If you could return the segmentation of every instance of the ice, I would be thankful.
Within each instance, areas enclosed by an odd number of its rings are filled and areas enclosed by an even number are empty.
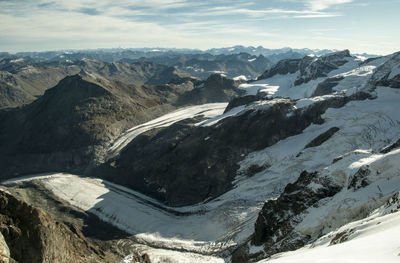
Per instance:
[[[22,62],[25,60],[23,58],[20,58],[16,59],[10,60],[10,63],[15,63]]]
[[[198,126],[210,126],[214,125],[223,119],[230,117],[235,116],[239,114],[244,111],[246,107],[244,106],[239,106],[229,110],[229,111],[225,113],[201,122],[196,124]]]
[[[269,95],[273,95],[277,93],[278,89],[286,89],[284,90],[290,89],[293,85],[294,82],[298,75],[298,73],[293,73],[295,74],[279,75],[273,76],[273,77],[266,80],[262,80],[251,82],[253,83],[246,84],[242,84],[238,87],[246,91],[246,95],[256,95],[259,91],[262,92],[266,93]]]
[[[243,75],[239,75],[241,76],[237,76],[232,79],[236,81],[242,80],[243,81],[247,81],[247,77]]]
[[[393,263],[400,261],[400,248],[398,238],[400,234],[400,212],[395,213],[382,216],[373,215],[363,220],[351,223],[334,232],[330,233],[323,237],[314,244],[298,250],[275,255],[272,259],[259,261],[259,263],[315,263],[319,262],[334,263],[338,262],[361,263],[374,263],[378,262]],[[330,241],[336,237],[340,233],[347,233],[347,241],[337,244],[331,245]]]
[[[358,65],[363,61],[359,58],[353,57],[351,58],[346,58],[348,62],[341,66],[339,68],[328,73],[327,77],[321,77],[296,86],[293,84],[299,75],[299,72],[283,75],[279,74],[267,79],[265,79],[241,85],[238,87],[246,91],[246,95],[255,95],[259,92],[263,92],[272,97],[286,97],[294,99],[302,99],[311,97],[319,84],[328,78],[337,77],[344,77],[337,86],[332,89],[335,91],[347,92],[348,96],[366,87],[368,80],[375,71],[377,67],[387,61],[390,57],[385,57],[374,60],[364,65]],[[396,71],[392,74],[396,74]]]
[[[139,245],[135,247],[135,253],[142,255],[144,254],[148,255],[150,262],[158,263],[158,262],[162,263],[166,262],[171,263],[187,263],[191,262],[206,263],[225,263],[224,259],[211,256],[204,255],[193,253],[185,252],[181,252],[157,248],[150,248],[146,246],[141,246]],[[122,261],[119,263],[136,263],[133,260],[133,256],[129,255]]]
[[[186,107],[165,115],[143,124],[134,127],[128,130],[117,139],[108,150],[108,154],[111,156],[115,156],[128,144],[136,137],[141,134],[145,132],[156,128],[167,127],[177,122],[188,118],[192,118],[202,116],[207,119],[209,119],[222,114],[228,104],[229,103],[212,103],[201,105]]]

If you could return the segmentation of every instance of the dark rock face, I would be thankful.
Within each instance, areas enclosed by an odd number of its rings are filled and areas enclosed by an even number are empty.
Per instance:
[[[385,63],[378,67],[374,74],[373,75],[370,80],[370,84],[373,86],[384,86],[394,88],[400,88],[400,76],[399,72],[400,62],[400,51],[389,56],[389,58]]]
[[[389,80],[387,75],[384,79],[382,79],[377,82],[376,83],[377,86],[385,86],[393,88],[400,89],[400,74],[390,79]]]
[[[321,96],[325,95],[332,94],[333,90],[334,87],[338,85],[338,83],[345,77],[334,77],[332,78],[328,78],[324,81],[318,84],[317,87],[312,96]]]
[[[369,179],[368,181],[368,176],[370,175],[371,171],[368,166],[363,166],[352,176],[350,182],[348,186],[348,189],[353,188],[351,189],[357,190],[364,187],[368,186],[370,183]]]
[[[302,59],[286,59],[288,60],[283,60],[279,61],[276,65],[262,74],[257,80],[266,79],[274,76],[278,74],[283,75],[290,74],[294,73],[299,70],[299,68],[302,62]]]
[[[52,217],[42,210],[35,208],[17,199],[7,192],[0,191],[0,229],[10,250],[10,258],[18,262],[50,262],[115,262],[116,258],[110,254],[106,253],[86,239],[80,231],[73,224],[69,227],[62,223],[55,221]]]
[[[380,149],[380,153],[385,154],[391,152],[391,151],[400,147],[400,140],[399,138],[396,142],[385,147],[381,150]]]
[[[268,248],[287,236],[294,228],[292,223],[296,221],[295,217],[320,200],[327,197],[331,197],[341,190],[341,187],[333,183],[327,178],[323,177],[319,177],[317,173],[310,173],[303,171],[296,182],[292,184],[288,184],[278,199],[266,202],[261,211],[255,225],[255,231],[251,242],[256,245],[264,244],[265,247]],[[317,189],[313,190],[308,187],[311,182],[321,186]]]
[[[340,130],[338,127],[333,127],[331,128],[314,139],[304,147],[306,148],[315,147],[319,146],[325,142],[326,141],[330,139],[336,132]]]
[[[296,182],[287,185],[278,199],[267,201],[260,212],[255,225],[255,231],[250,242],[254,245],[264,245],[264,252],[260,252],[256,254],[250,255],[246,244],[240,248],[232,255],[232,262],[253,262],[269,256],[276,253],[297,249],[305,244],[309,241],[310,237],[306,236],[302,236],[294,231],[295,226],[302,220],[302,213],[311,206],[315,205],[322,199],[333,196],[341,190],[342,186],[337,185],[331,181],[328,177],[321,176],[315,172],[311,173],[303,171]],[[319,186],[313,189],[308,186],[312,184]]]
[[[204,84],[204,88],[209,89],[229,89],[236,85],[234,81],[223,76],[219,74],[213,74],[209,77],[208,77]]]
[[[363,99],[368,98],[369,94],[358,94],[351,98],[345,97],[335,97],[316,103],[304,110],[293,110],[294,102],[288,99],[278,99],[269,101],[269,105],[257,110],[249,110],[240,115],[222,120],[218,125],[210,127],[194,127],[186,123],[178,123],[167,128],[156,131],[152,131],[137,137],[115,158],[88,172],[88,175],[97,176],[131,188],[159,199],[172,206],[178,206],[194,204],[209,198],[214,198],[231,189],[233,180],[238,168],[237,163],[247,153],[265,148],[289,136],[301,133],[308,126],[312,123],[323,123],[321,116],[329,107],[340,107],[353,99]]]
[[[348,49],[343,51],[334,53],[315,59],[309,57],[305,57],[300,65],[300,76],[295,80],[295,85],[299,85],[321,77],[326,77],[328,73],[334,70],[348,62],[346,59],[347,57],[351,57]]]
[[[253,102],[264,100],[266,100],[265,96],[260,94],[256,94],[258,95],[250,95],[238,97],[231,100],[226,108],[224,112],[225,113],[234,108],[240,106],[244,105],[248,105],[252,103]]]
[[[179,97],[175,105],[200,104],[220,102],[226,102],[238,97],[245,92],[239,89],[238,90],[239,82],[229,79],[219,74],[212,74],[203,82],[198,81],[198,87],[184,93]]]
[[[45,95],[34,102],[22,108],[1,112],[0,117],[2,121],[0,125],[0,164],[2,168],[0,177],[7,178],[20,174],[53,171],[65,171],[76,172],[83,171],[91,161],[95,160],[102,154],[102,148],[109,144],[111,140],[117,136],[127,128],[141,121],[151,119],[156,112],[147,111],[147,109],[155,108],[162,104],[157,93],[151,87],[147,91],[147,96],[141,96],[144,92],[134,87],[127,87],[122,84],[117,85],[107,84],[103,86],[90,79],[90,81],[83,79],[79,74],[64,79],[55,87],[46,91]],[[131,101],[133,96],[137,96],[135,101]]]

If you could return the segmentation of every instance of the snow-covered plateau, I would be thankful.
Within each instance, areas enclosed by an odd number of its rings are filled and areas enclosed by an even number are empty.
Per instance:
[[[299,250],[277,254],[260,262],[400,262],[400,242],[397,237],[400,233],[400,224],[398,194],[400,190],[400,149],[397,149],[400,131],[400,116],[399,112],[400,90],[382,86],[374,86],[372,82],[384,65],[394,59],[393,55],[369,61],[363,61],[355,57],[346,58],[346,63],[328,73],[326,77],[319,77],[299,85],[293,84],[300,74],[299,70],[285,75],[278,74],[272,77],[240,86],[250,95],[265,93],[269,100],[239,106],[223,114],[227,103],[209,104],[183,109],[130,129],[112,145],[109,151],[114,156],[138,135],[151,129],[167,126],[184,119],[202,115],[208,120],[195,124],[199,126],[217,126],[224,118],[233,118],[247,111],[259,111],[284,97],[293,99],[295,109],[305,109],[316,102],[325,100],[332,96],[349,96],[363,90],[371,94],[371,99],[350,101],[340,108],[330,108],[321,116],[323,123],[310,125],[300,134],[288,137],[267,148],[247,154],[238,164],[240,166],[232,189],[219,197],[196,205],[174,208],[166,206],[158,201],[133,190],[103,180],[62,173],[36,175],[4,181],[2,185],[13,185],[36,181],[70,204],[87,211],[135,236],[139,243],[131,252],[147,254],[152,262],[231,262],[230,254],[240,245],[248,242],[250,255],[264,253],[265,247],[252,245],[250,241],[258,215],[266,201],[278,199],[287,185],[296,181],[302,171],[317,172],[341,187],[341,191],[330,197],[324,198],[302,212],[293,228],[296,232],[310,237],[311,242]],[[312,96],[320,83],[329,78],[335,78],[337,82],[330,95]],[[309,142],[335,127],[335,133],[318,145],[309,146]],[[254,166],[263,167],[250,177],[244,173]],[[398,65],[385,75],[392,77],[399,75]],[[308,191],[318,191],[321,185],[313,183],[308,186]],[[127,256],[123,262],[133,262],[132,256]]]

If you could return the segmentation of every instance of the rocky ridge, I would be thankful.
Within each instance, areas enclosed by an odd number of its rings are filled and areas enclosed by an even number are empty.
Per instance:
[[[321,77],[326,77],[328,73],[338,68],[348,62],[347,58],[352,58],[348,49],[343,51],[337,52],[324,55],[320,57],[313,57],[307,56],[301,59],[295,59],[283,60],[279,62],[273,67],[262,74],[257,80],[267,79],[272,77],[278,74],[284,75],[299,72],[299,74],[295,80],[294,85],[300,85]]]
[[[97,262],[114,262],[118,259],[113,255],[103,251],[98,247],[85,238],[78,228],[73,225],[69,226],[57,221],[44,211],[31,206],[17,198],[2,189],[0,192],[1,215],[0,226],[6,244],[3,243],[2,249],[3,262]],[[7,250],[8,245],[9,253]]]
[[[102,162],[107,149],[113,141],[126,130],[131,127],[153,119],[180,106],[211,102],[227,101],[240,93],[235,82],[215,74],[205,81],[204,88],[197,89],[192,81],[181,79],[181,82],[157,86],[152,85],[136,86],[117,81],[112,81],[100,75],[82,71],[80,74],[64,78],[55,87],[48,89],[42,97],[30,104],[20,108],[0,111],[1,122],[0,127],[0,162],[2,166],[1,177],[6,178],[22,174],[56,171],[66,171],[82,173],[91,165],[95,165]]]
[[[4,59],[0,61],[0,93],[2,96],[0,102],[0,108],[6,108],[19,106],[30,103],[43,95],[46,90],[54,86],[65,77],[77,74],[88,75],[92,78],[99,78],[106,82],[113,82],[117,81],[126,85],[133,85],[138,86],[145,85],[162,85],[172,82],[179,83],[183,83],[187,80],[197,81],[190,75],[183,71],[167,66],[154,63],[142,62],[127,63],[117,62],[107,63],[107,62],[85,59],[81,60],[53,61],[48,61],[38,62],[28,58],[22,58],[18,59]]]

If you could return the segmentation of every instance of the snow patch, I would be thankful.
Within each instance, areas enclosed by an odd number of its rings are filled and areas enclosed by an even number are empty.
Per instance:
[[[241,76],[237,76],[232,79],[235,81],[247,81],[247,77],[243,75],[239,75]]]
[[[22,58],[17,58],[19,59],[10,60],[10,63],[17,63],[22,62],[25,60]]]
[[[372,263],[379,262],[392,263],[399,262],[399,258],[400,250],[398,237],[400,234],[400,212],[381,216],[378,214],[373,215],[365,219],[348,224],[336,231],[329,233],[314,243],[298,250],[274,255],[271,259],[259,261],[259,263],[315,263],[320,262],[333,263],[340,262],[363,263]],[[336,245],[331,243],[335,238],[340,240]]]

